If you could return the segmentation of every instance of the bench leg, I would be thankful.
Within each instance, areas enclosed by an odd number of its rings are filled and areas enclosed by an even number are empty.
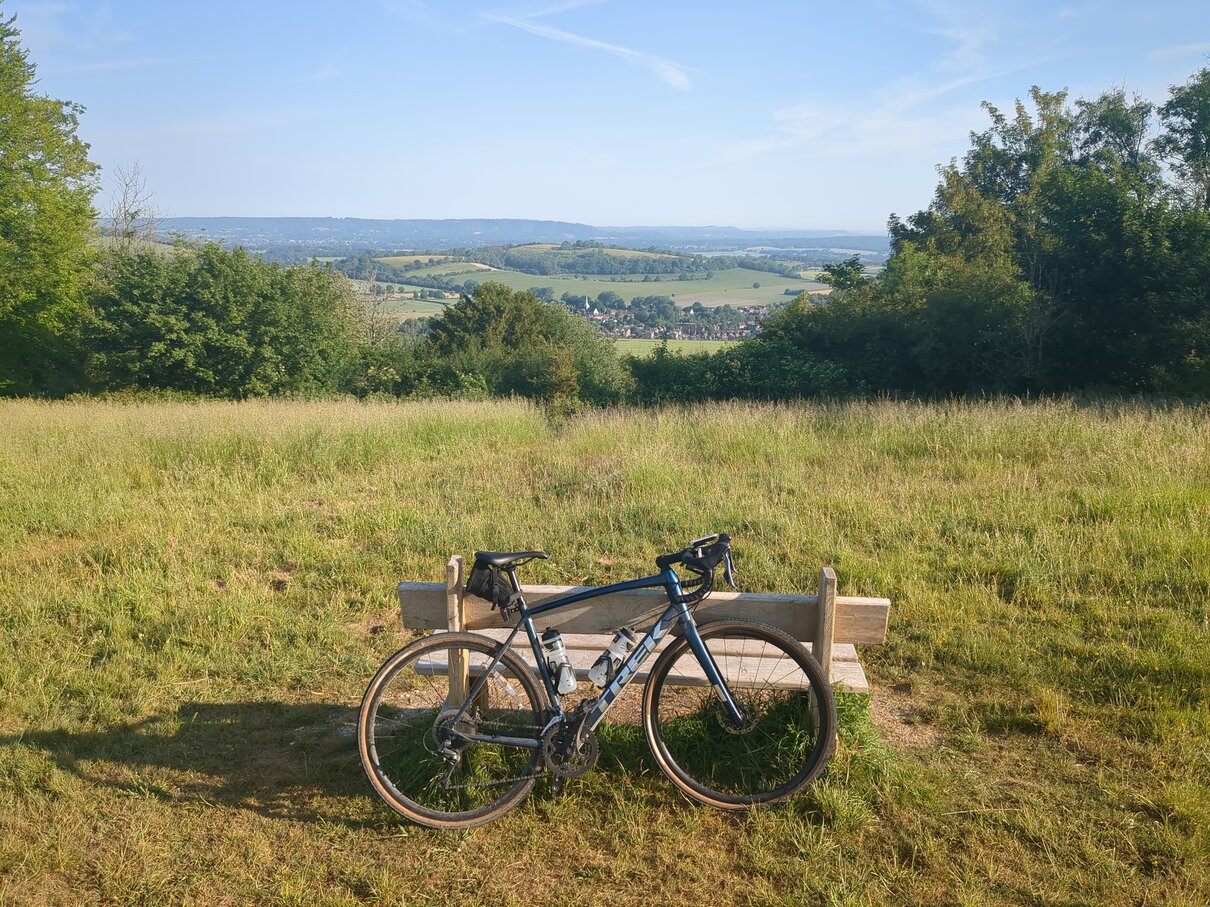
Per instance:
[[[461,556],[453,555],[446,566],[446,588],[448,629],[452,632],[461,632],[465,626],[462,596],[462,579],[463,565]],[[446,707],[459,708],[469,692],[469,666],[464,652],[451,649],[447,671],[450,701]]]
[[[837,590],[837,580],[834,568],[826,566],[820,570],[818,594],[818,619],[812,654],[822,669],[826,680],[830,684],[832,680],[831,662],[832,664],[835,625],[835,614]]]

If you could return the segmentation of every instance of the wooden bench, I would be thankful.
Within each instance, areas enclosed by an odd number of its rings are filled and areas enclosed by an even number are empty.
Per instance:
[[[695,609],[695,620],[700,624],[719,619],[745,619],[771,624],[807,644],[835,687],[850,692],[869,693],[869,685],[854,645],[885,643],[890,606],[888,598],[838,596],[836,574],[830,566],[820,569],[818,593],[797,595],[714,591],[708,600]],[[643,633],[667,603],[663,590],[636,590],[569,605],[539,617],[539,633],[548,626],[559,629],[578,678],[583,679],[618,627],[633,626]],[[400,582],[397,592],[404,626],[410,629],[470,630],[503,641],[511,630],[485,600],[465,594],[462,556],[453,555],[446,566],[446,583]],[[521,587],[530,606],[586,587],[526,585]],[[528,639],[522,632],[512,648],[533,667],[534,663]],[[704,683],[704,678],[684,677],[683,684]],[[639,678],[654,664],[654,656],[646,661]],[[434,673],[446,671],[445,665],[432,665]],[[665,645],[674,637],[671,633],[660,645]]]

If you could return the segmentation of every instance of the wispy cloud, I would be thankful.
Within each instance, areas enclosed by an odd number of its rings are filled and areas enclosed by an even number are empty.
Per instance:
[[[570,10],[593,4],[594,0],[569,1],[522,17],[515,17],[484,13],[480,15],[487,20],[512,27],[546,39],[608,53],[649,70],[668,85],[679,90],[687,91],[693,89],[687,68],[665,58],[554,28],[536,21],[540,17]]]
[[[386,13],[396,18],[413,25],[429,27],[444,25],[441,18],[429,5],[421,0],[378,0],[377,5]]]
[[[933,147],[963,138],[968,132],[972,108],[964,102],[951,108],[938,107],[938,101],[966,87],[1008,75],[1043,60],[1048,52],[1036,45],[1010,59],[1000,59],[1005,32],[1012,32],[1017,23],[993,17],[982,17],[971,9],[942,0],[917,0],[915,5],[926,17],[916,27],[920,32],[940,36],[951,45],[945,53],[919,73],[898,79],[871,98],[795,105],[774,111],[768,136],[728,144],[722,151],[723,160],[734,161],[809,144],[821,154],[839,156]]]
[[[1094,2],[1086,2],[1071,6],[1061,7],[1056,10],[1054,14],[1055,18],[1060,21],[1068,21],[1086,18],[1090,15],[1095,15],[1098,11],[1098,5]]]
[[[1148,61],[1162,61],[1178,59],[1190,56],[1210,54],[1210,42],[1204,42],[1160,49],[1150,52],[1147,56]]]
[[[206,59],[202,57],[157,57],[149,58],[100,60],[86,63],[58,64],[53,63],[41,68],[44,72],[56,74],[73,74],[113,72],[168,65],[195,60]]]
[[[327,58],[320,67],[302,78],[303,82],[314,82],[327,81],[340,75],[347,70],[344,60],[352,49],[352,45],[346,45],[338,51]]]
[[[933,148],[961,139],[969,133],[970,109],[961,106],[929,113],[897,112],[885,106],[857,116],[851,106],[832,104],[819,106],[803,105],[775,111],[773,134],[768,137],[730,143],[721,148],[718,159],[724,163],[740,161],[771,153],[809,146],[814,155],[824,158],[847,159],[874,154],[900,153]]]
[[[345,71],[343,67],[338,65],[333,61],[329,61],[319,69],[312,73],[303,80],[308,81],[325,81],[335,77]]]
[[[195,139],[224,139],[230,135],[246,136],[274,130],[299,122],[305,121],[314,115],[314,111],[299,107],[288,107],[273,110],[245,109],[221,111],[208,116],[191,117],[163,124],[153,131],[169,137]]]
[[[80,9],[79,4],[69,3],[50,2],[24,4],[17,17],[17,25],[22,34],[23,42],[44,52],[72,51],[77,53],[93,51],[103,47],[127,43],[131,40],[131,34],[113,23],[112,12],[107,3],[98,9]]]
[[[934,22],[918,27],[920,32],[939,36],[949,41],[953,45],[945,56],[932,67],[939,72],[967,72],[981,68],[987,63],[989,48],[995,44],[1002,33],[1003,23],[987,17],[981,17],[967,5],[956,5],[940,0],[917,0],[916,5]]]
[[[521,18],[530,19],[537,19],[591,6],[603,5],[607,0],[565,0],[565,2],[553,4],[535,12],[530,13]]]

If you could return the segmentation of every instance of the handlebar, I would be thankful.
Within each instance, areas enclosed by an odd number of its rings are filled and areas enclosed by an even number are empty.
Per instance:
[[[662,555],[656,559],[657,566],[662,570],[678,564],[684,565],[689,571],[698,575],[699,579],[682,583],[683,587],[696,589],[684,598],[689,602],[698,602],[710,593],[713,586],[714,571],[721,562],[724,566],[724,576],[729,585],[735,588],[734,569],[730,546],[731,538],[727,533],[720,533],[693,540],[688,547],[678,552]]]

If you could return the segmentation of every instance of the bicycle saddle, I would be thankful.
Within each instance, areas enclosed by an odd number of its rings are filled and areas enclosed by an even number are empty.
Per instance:
[[[497,568],[504,568],[517,561],[528,559],[547,559],[549,555],[541,551],[530,551],[510,553],[500,552],[475,551],[475,562]]]

